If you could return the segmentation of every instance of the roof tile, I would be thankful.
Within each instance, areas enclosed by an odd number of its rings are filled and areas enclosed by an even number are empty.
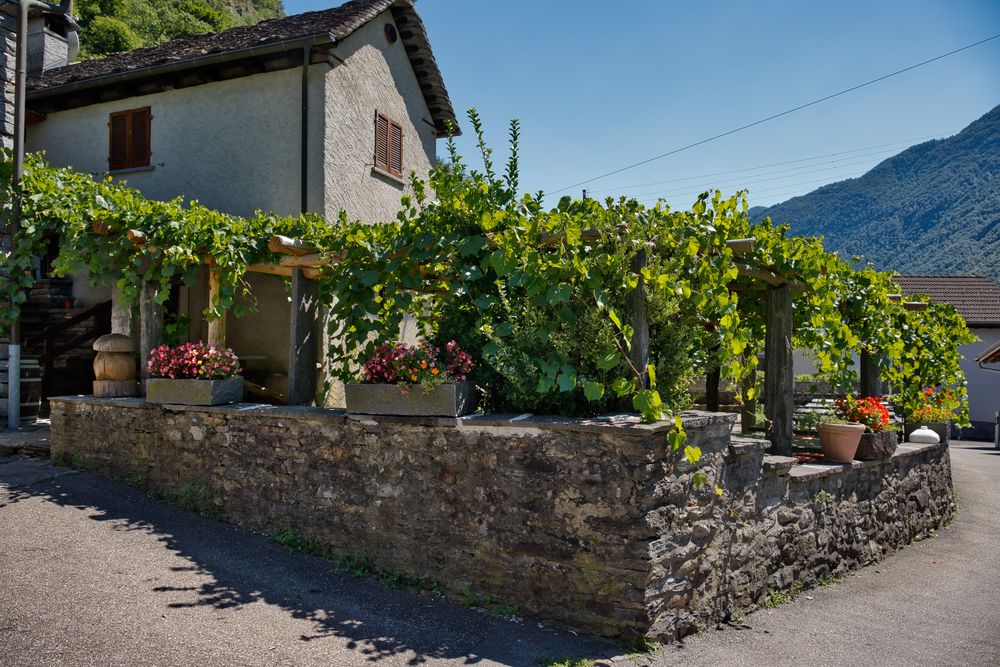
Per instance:
[[[963,317],[969,327],[1000,327],[1000,287],[988,278],[977,276],[920,275],[908,276],[897,275],[893,278],[906,295],[926,295],[932,300],[952,305]]]

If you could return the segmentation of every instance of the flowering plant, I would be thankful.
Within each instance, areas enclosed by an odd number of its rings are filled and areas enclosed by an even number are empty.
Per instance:
[[[852,422],[864,424],[870,432],[879,432],[887,428],[890,422],[890,415],[887,407],[880,397],[869,397],[855,398],[849,395],[841,399],[837,400],[835,404],[837,415],[845,418]]]
[[[175,348],[162,345],[150,351],[147,368],[150,377],[176,379],[224,379],[238,377],[241,371],[238,358],[231,349],[220,350],[214,347],[210,347],[199,341],[195,343],[186,343]]]
[[[946,422],[954,419],[953,409],[958,403],[948,387],[927,387],[922,393],[923,405],[909,412],[907,416],[907,422],[914,423]]]
[[[428,388],[448,382],[458,382],[465,381],[474,366],[471,356],[460,348],[454,340],[446,345],[443,353],[439,348],[428,345],[412,346],[401,342],[384,344],[377,347],[370,358],[364,363],[364,382],[376,384],[420,384]]]

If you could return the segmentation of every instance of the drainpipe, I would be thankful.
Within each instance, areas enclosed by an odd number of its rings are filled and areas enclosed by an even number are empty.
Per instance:
[[[301,159],[300,172],[300,184],[301,190],[300,213],[305,214],[308,210],[308,138],[309,90],[309,71],[313,42],[311,38],[303,45],[303,61],[301,75],[301,120],[300,125],[301,129],[300,152]]]
[[[18,7],[16,42],[14,113],[14,149],[11,190],[17,193],[24,173],[25,108],[27,65],[27,37],[29,12],[35,8],[45,13],[68,16],[72,0],[62,0],[58,7],[34,0],[19,0]],[[16,317],[10,327],[8,366],[8,428],[15,431],[20,425],[20,378],[21,336],[20,317]],[[16,194],[11,224],[11,254],[17,250],[17,236],[20,231],[21,199],[20,194]],[[70,18],[67,28],[74,33],[79,27]]]

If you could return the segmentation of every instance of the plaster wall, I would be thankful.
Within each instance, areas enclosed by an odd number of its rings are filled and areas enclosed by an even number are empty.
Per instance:
[[[376,111],[384,113],[400,124],[403,130],[403,180],[408,181],[411,170],[424,179],[435,162],[435,128],[401,39],[390,45],[384,34],[384,25],[393,23],[390,12],[385,12],[349,36],[334,49],[334,54],[344,62],[335,65],[326,75],[325,97],[324,168],[324,192],[323,213],[328,221],[334,222],[343,208],[349,219],[373,223],[393,220],[400,207],[400,196],[412,188],[392,177],[373,172],[374,156],[374,125]]]
[[[118,174],[116,178],[141,191],[149,199],[166,200],[182,197],[234,215],[251,215],[258,209],[285,215],[296,214],[300,211],[300,155],[301,69],[294,68],[49,113],[45,121],[28,128],[27,150],[46,152],[47,161],[103,177],[108,167],[108,117],[113,112],[149,106],[152,112],[151,135],[151,169]],[[312,145],[321,145],[321,113],[317,107],[323,100],[323,75],[329,66],[320,64],[311,66],[311,102],[316,122],[311,122]],[[317,204],[321,199],[322,181],[318,176],[311,179],[311,197]],[[318,173],[322,156],[315,155],[313,172]]]
[[[959,348],[964,358],[960,364],[967,378],[970,408],[970,421],[984,423],[987,427],[984,436],[992,439],[992,427],[996,412],[1000,410],[1000,373],[980,368],[974,360],[977,355],[1000,339],[1000,328],[975,328],[970,331],[981,340]]]

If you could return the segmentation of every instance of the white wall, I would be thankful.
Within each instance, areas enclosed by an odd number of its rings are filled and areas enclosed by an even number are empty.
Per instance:
[[[148,106],[152,111],[151,136],[151,170],[125,174],[119,177],[151,199],[167,200],[180,196],[232,214],[249,215],[259,208],[282,214],[297,214],[300,207],[300,147],[301,69],[295,68],[50,113],[45,121],[28,128],[27,148],[31,151],[45,150],[49,162],[102,176],[108,167],[108,117],[112,112]],[[325,64],[312,66],[313,96],[317,104],[322,98],[322,74],[329,68]],[[322,126],[313,127],[313,145],[320,145]],[[317,174],[313,198],[319,203],[322,184]],[[316,111],[317,122],[323,117]]]
[[[961,365],[966,375],[968,386],[970,409],[970,421],[993,423],[996,411],[1000,410],[1000,373],[981,369],[974,360],[979,353],[1000,339],[1000,329],[992,329],[971,329],[972,333],[978,337],[980,341],[961,347],[960,350],[964,357]],[[986,365],[992,368],[1000,368],[1000,364]]]
[[[372,172],[374,149],[374,120],[376,111],[384,113],[400,124],[403,130],[403,172],[407,183],[412,169],[424,179],[435,162],[435,132],[429,112],[401,39],[390,45],[384,35],[384,25],[392,22],[391,13],[387,11],[353,33],[334,49],[334,53],[345,62],[335,65],[326,76],[326,131],[324,137],[325,168],[324,213],[328,220],[335,220],[341,209],[346,210],[349,219],[376,222],[393,220],[400,207],[400,195],[410,187]]]

